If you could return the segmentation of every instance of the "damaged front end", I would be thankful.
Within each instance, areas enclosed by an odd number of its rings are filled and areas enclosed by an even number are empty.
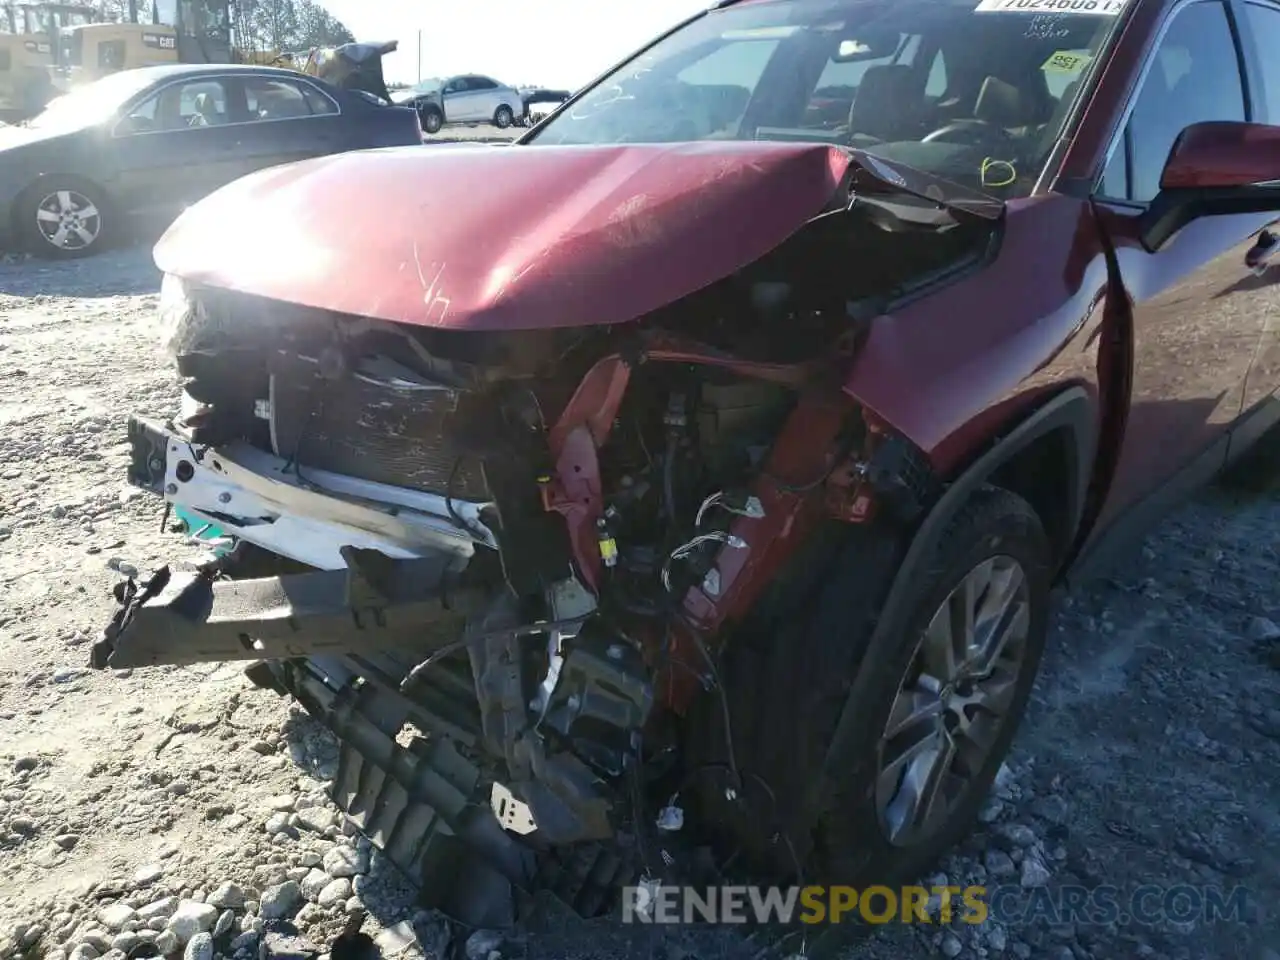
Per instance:
[[[292,695],[335,732],[343,746],[332,795],[362,830],[438,904],[473,922],[499,922],[511,888],[548,888],[587,915],[607,908],[617,885],[693,865],[670,841],[681,832],[682,746],[698,698],[718,697],[717,655],[738,627],[759,613],[809,535],[825,522],[861,523],[886,510],[910,522],[937,493],[928,464],[916,449],[844,392],[844,375],[868,326],[893,303],[964,275],[984,262],[998,238],[999,219],[917,195],[849,163],[835,198],[768,253],[629,321],[519,329],[454,328],[333,311],[166,274],[161,305],[164,337],[184,382],[183,411],[168,424],[131,420],[132,480],[223,538],[221,553],[196,570],[163,570],[118,588],[119,609],[93,652],[97,668],[244,660],[254,681]]]

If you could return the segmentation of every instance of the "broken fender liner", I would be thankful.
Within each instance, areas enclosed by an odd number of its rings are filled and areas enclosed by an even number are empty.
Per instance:
[[[409,648],[428,654],[460,637],[469,603],[476,595],[470,590],[449,591],[446,581],[446,558],[395,560],[374,551],[343,548],[349,568],[247,580],[216,580],[212,572],[175,573],[163,566],[142,586],[131,579],[116,586],[117,612],[92,651],[91,664],[96,669],[298,657],[343,651]]]

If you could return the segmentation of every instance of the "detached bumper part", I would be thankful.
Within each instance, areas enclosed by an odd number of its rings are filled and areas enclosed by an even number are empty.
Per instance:
[[[131,484],[156,494],[229,535],[273,553],[325,571],[347,566],[338,549],[345,544],[402,559],[450,555],[462,566],[474,554],[477,541],[494,547],[493,533],[486,527],[480,514],[484,504],[401,488],[308,467],[302,479],[288,461],[239,441],[218,448],[197,444],[152,421],[134,417],[129,420],[131,459],[128,475]]]
[[[393,560],[375,552],[343,548],[350,568],[248,580],[215,580],[210,572],[176,573],[163,566],[143,585],[130,580],[116,586],[119,608],[92,652],[91,665],[98,669],[300,657],[345,651],[407,648],[429,652],[456,640],[464,628],[466,592],[448,593],[446,581],[447,560],[436,558]]]

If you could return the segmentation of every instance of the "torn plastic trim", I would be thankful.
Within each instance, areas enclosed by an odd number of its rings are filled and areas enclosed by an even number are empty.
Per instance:
[[[318,470],[304,470],[304,480],[289,471],[287,461],[241,442],[219,449],[196,445],[161,425],[134,416],[129,425],[132,459],[129,482],[158,494],[237,537],[269,551],[321,569],[339,569],[344,566],[339,549],[345,545],[376,550],[392,557],[411,558],[442,552],[464,561],[473,555],[476,543],[496,549],[496,538],[480,517],[486,505],[454,498],[450,504],[467,529],[455,522],[444,497]]]

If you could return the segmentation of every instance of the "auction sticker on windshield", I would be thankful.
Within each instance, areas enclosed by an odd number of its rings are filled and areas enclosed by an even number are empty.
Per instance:
[[[975,8],[975,12],[996,12],[1038,14],[1050,13],[1086,15],[1116,16],[1123,12],[1127,0],[981,0]]]
[[[1086,49],[1076,51],[1059,51],[1050,56],[1041,67],[1042,71],[1055,73],[1076,74],[1082,71],[1092,60],[1092,55]]]

